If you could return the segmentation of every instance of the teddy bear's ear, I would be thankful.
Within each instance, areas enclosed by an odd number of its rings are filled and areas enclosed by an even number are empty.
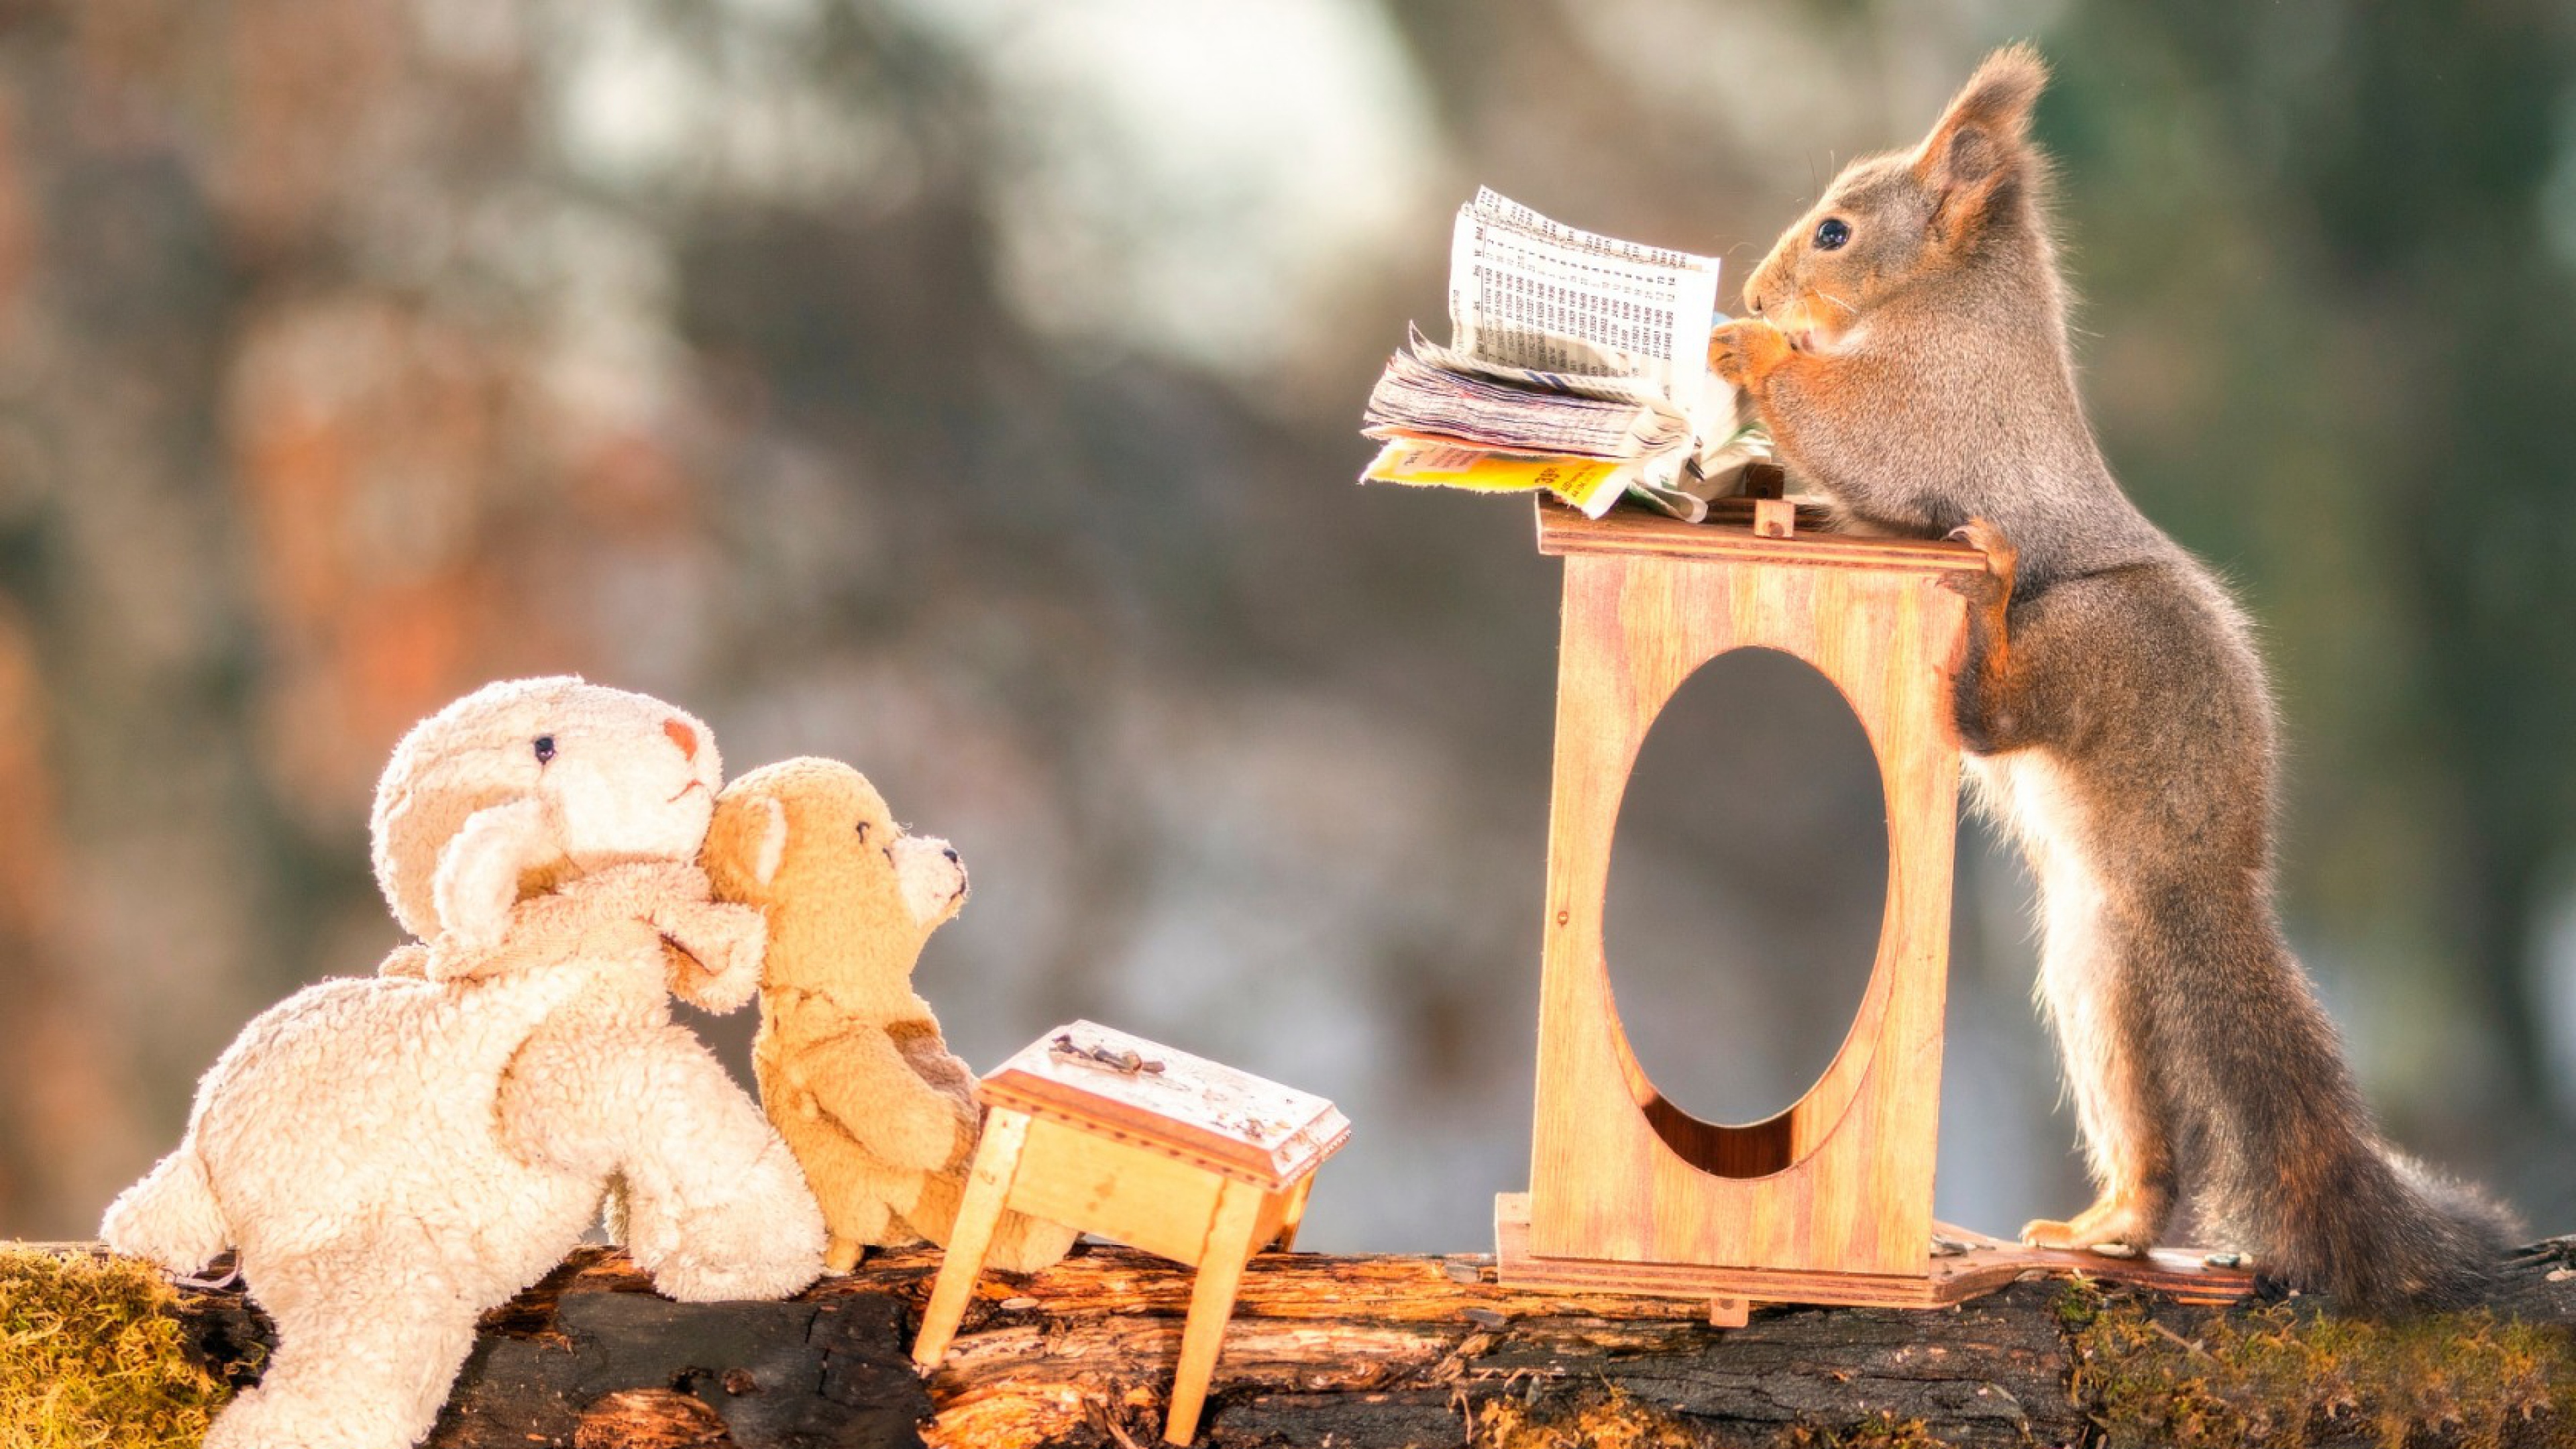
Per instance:
[[[758,824],[759,833],[752,862],[755,877],[764,887],[773,881],[781,864],[789,835],[789,819],[784,803],[776,797],[763,794],[754,799],[754,817]]]
[[[729,792],[718,804],[702,858],[720,894],[749,895],[750,888],[765,888],[775,879],[791,832],[786,806],[778,797],[761,791]]]
[[[433,896],[442,936],[461,946],[482,946],[497,942],[506,931],[522,873],[551,859],[556,853],[541,801],[524,798],[476,811],[441,852],[433,884]]]

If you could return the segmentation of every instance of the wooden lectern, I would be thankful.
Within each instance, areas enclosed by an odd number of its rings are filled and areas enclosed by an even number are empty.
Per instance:
[[[1981,553],[1961,543],[1840,536],[1760,514],[1693,525],[1621,507],[1599,520],[1542,500],[1539,549],[1566,561],[1530,1191],[1497,1199],[1498,1274],[1505,1285],[1669,1294],[1708,1300],[1712,1323],[1741,1324],[1752,1301],[1935,1307],[1993,1289],[2030,1267],[2085,1268],[2202,1296],[2238,1297],[2243,1282],[2176,1253],[2124,1265],[2089,1255],[2040,1252],[1943,1227],[1937,1251],[1932,1209],[1959,756],[1948,683],[1962,650],[1967,602],[1943,580],[1985,567]],[[1887,806],[1888,898],[1873,972],[1847,1040],[1806,1096],[1769,1120],[1730,1126],[1697,1120],[1660,1095],[1632,1052],[1612,995],[1602,925],[1613,837],[1629,774],[1650,726],[1684,680],[1717,654],[1743,647],[1771,647],[1809,663],[1833,682],[1862,723],[1879,764]]]

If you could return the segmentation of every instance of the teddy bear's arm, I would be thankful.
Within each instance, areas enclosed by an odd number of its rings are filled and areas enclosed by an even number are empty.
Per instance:
[[[684,1000],[715,1013],[729,1012],[747,1003],[759,985],[761,964],[767,947],[767,919],[758,908],[703,900],[670,900],[655,904],[650,917],[671,950],[671,989]]]
[[[807,1103],[832,1118],[871,1155],[895,1167],[922,1171],[940,1171],[955,1157],[962,1135],[971,1135],[974,1106],[922,1080],[883,1031],[859,1029],[807,1044],[786,1054],[780,1064],[796,1099],[793,1110]]]
[[[982,1113],[973,1072],[964,1061],[948,1051],[934,1023],[893,1023],[886,1032],[907,1068],[934,1092],[949,1100],[964,1148],[971,1151],[980,1137]]]

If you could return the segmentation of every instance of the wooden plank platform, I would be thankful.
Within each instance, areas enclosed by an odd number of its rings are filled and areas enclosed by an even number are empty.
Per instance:
[[[1998,1290],[2029,1275],[2087,1278],[2147,1290],[2188,1305],[2228,1305],[2253,1296],[2253,1273],[2248,1269],[2211,1266],[2203,1249],[2158,1249],[2140,1258],[2122,1259],[2094,1253],[2035,1248],[1947,1225],[1936,1225],[1936,1235],[1965,1245],[1964,1252],[1936,1257],[1926,1243],[1923,1270],[1919,1275],[1803,1271],[1676,1264],[1617,1263],[1541,1257],[1528,1250],[1528,1195],[1500,1194],[1496,1201],[1497,1273],[1503,1287],[1583,1293],[1641,1295],[1700,1300],[1732,1299],[1748,1304],[1779,1302],[1840,1306],[1925,1309],[1949,1307]]]

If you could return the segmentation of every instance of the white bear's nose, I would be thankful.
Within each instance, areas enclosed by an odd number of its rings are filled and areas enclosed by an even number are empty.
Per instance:
[[[686,723],[677,719],[667,719],[663,726],[663,731],[683,753],[685,759],[693,763],[698,743],[696,732]]]

